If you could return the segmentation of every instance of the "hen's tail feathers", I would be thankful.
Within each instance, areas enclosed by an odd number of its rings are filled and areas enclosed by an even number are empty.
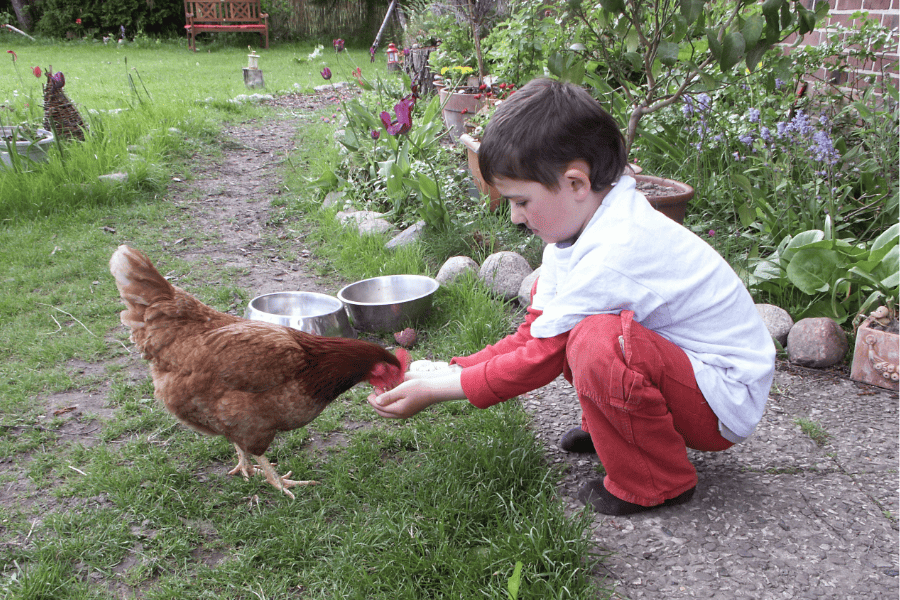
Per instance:
[[[143,327],[145,308],[157,300],[174,298],[175,287],[163,277],[144,254],[125,245],[120,245],[110,260],[110,270],[115,279],[120,295],[127,308],[121,315],[122,323],[132,329]]]

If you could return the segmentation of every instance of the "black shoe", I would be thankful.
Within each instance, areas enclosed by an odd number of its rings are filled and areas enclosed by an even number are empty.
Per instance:
[[[558,445],[561,450],[574,453],[589,453],[596,454],[596,450],[594,447],[590,434],[579,427],[576,427],[565,433],[560,439]]]
[[[599,513],[612,516],[623,516],[646,511],[665,506],[674,506],[688,502],[692,497],[696,488],[692,488],[673,498],[669,499],[658,505],[648,507],[628,502],[616,497],[605,488],[602,478],[586,482],[579,490],[577,497],[585,505],[589,504]]]

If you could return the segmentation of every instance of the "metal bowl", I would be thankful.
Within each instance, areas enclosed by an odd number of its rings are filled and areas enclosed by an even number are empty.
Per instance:
[[[344,287],[337,294],[338,299],[343,302],[356,329],[371,332],[398,331],[414,323],[430,309],[434,293],[440,285],[434,278],[418,275],[390,275],[363,280]]]
[[[245,313],[246,318],[282,325],[320,336],[354,338],[356,334],[352,328],[341,301],[332,296],[313,292],[289,291],[266,294],[257,297],[250,301]]]

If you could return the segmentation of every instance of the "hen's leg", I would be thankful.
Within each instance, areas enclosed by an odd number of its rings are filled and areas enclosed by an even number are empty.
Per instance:
[[[255,473],[257,469],[261,469],[257,466],[252,464],[247,455],[237,444],[233,444],[237,452],[239,460],[237,466],[227,473],[230,475],[234,475],[240,472],[246,480]]]
[[[283,476],[279,476],[267,459],[262,455],[257,456],[253,455],[255,459],[259,464],[258,468],[264,472],[267,480],[273,486],[282,491],[292,499],[296,498],[287,488],[296,486],[317,485],[317,481],[295,481],[286,478],[292,474],[289,472]]]

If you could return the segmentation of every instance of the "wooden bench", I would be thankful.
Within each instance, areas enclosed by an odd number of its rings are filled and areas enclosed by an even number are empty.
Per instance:
[[[197,33],[208,32],[259,32],[265,48],[268,48],[268,14],[261,12],[259,0],[185,0],[186,29],[189,43],[189,49],[196,51],[195,37]]]

